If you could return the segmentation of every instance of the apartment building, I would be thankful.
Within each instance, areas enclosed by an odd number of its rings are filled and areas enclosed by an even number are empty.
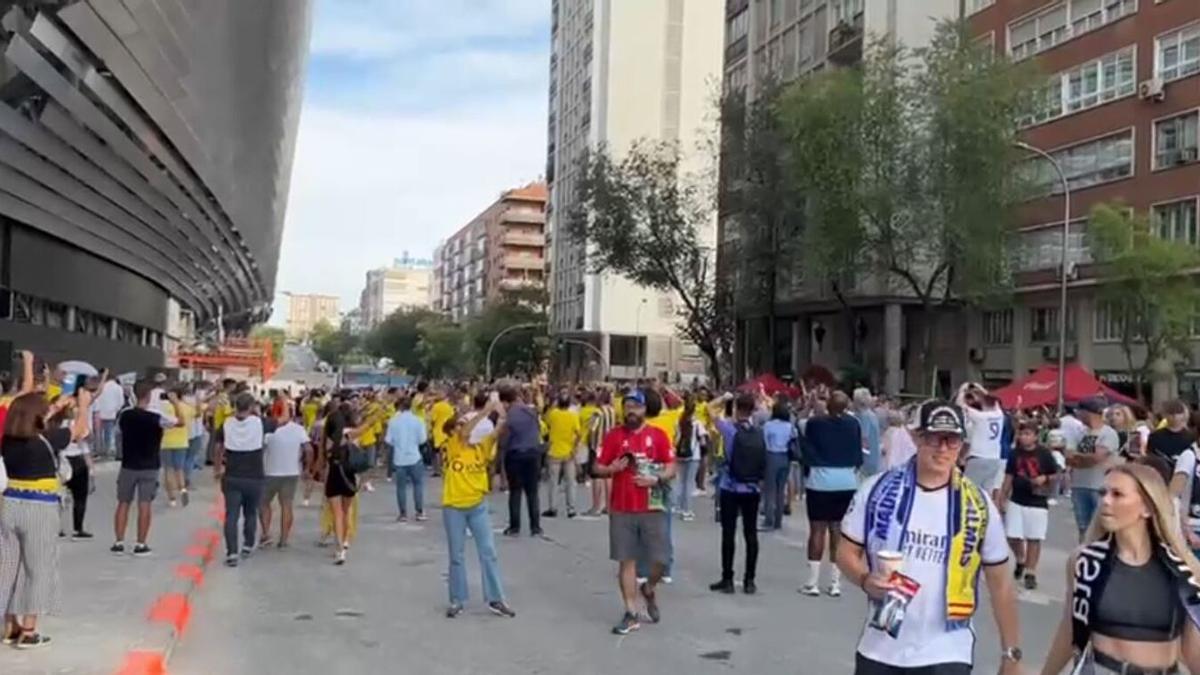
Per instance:
[[[1126,360],[1118,342],[1123,332],[1119,317],[1096,298],[1096,272],[1087,245],[1087,217],[1096,204],[1120,201],[1148,218],[1157,235],[1190,247],[1200,243],[1197,218],[1200,189],[1200,4],[1191,0],[1064,0],[1048,3],[1038,0],[977,0],[978,10],[971,18],[972,31],[1012,60],[1034,59],[1047,79],[1042,110],[1025,122],[1024,141],[1055,156],[1065,171],[1071,191],[1067,356],[1093,370],[1110,385],[1134,394],[1126,373]],[[967,326],[970,367],[984,379],[1004,383],[1058,358],[1059,283],[1064,198],[1050,164],[1038,159],[1035,173],[1045,184],[1042,196],[1027,205],[1020,237],[1018,301],[1010,310],[973,314]],[[1193,401],[1200,397],[1200,371],[1164,369],[1150,393],[1156,401],[1182,392]],[[1192,364],[1200,364],[1200,343],[1193,343]]]
[[[906,347],[917,343],[920,327],[912,298],[877,276],[863,281],[851,294],[856,318],[850,323],[827,284],[786,270],[778,282],[770,316],[761,302],[733,307],[736,320],[734,372],[739,379],[763,372],[798,374],[813,363],[835,371],[857,360],[874,373],[890,392],[910,388],[934,375],[915,372],[917,351]],[[823,69],[853,66],[861,62],[865,49],[872,40],[892,40],[912,49],[927,44],[934,35],[938,22],[975,9],[983,0],[925,0],[918,3],[890,0],[726,0],[723,84],[725,95],[755,99],[766,81],[785,83]],[[718,271],[737,285],[739,226],[734,219],[723,213],[718,232]],[[966,353],[951,326],[936,331],[938,352],[946,361],[937,374],[944,381],[963,376]],[[854,342],[861,347],[857,357],[849,353]]]
[[[439,245],[434,255],[433,308],[448,315],[455,321],[465,320],[482,311],[487,304],[498,300],[505,291],[544,287],[546,262],[545,210],[548,194],[545,182],[538,182],[504,192],[496,201],[457,232]]]
[[[414,259],[405,252],[403,256],[394,260],[391,266],[367,271],[365,287],[360,296],[359,321],[363,330],[371,330],[398,309],[429,308],[433,270],[433,261]]]
[[[285,327],[285,331],[288,339],[299,340],[306,338],[312,331],[314,327],[323,321],[336,328],[339,322],[339,300],[338,296],[315,294],[296,294],[288,293],[289,304]]]
[[[575,206],[578,162],[585,152],[603,146],[617,155],[640,138],[676,141],[684,151],[697,147],[699,136],[714,117],[721,56],[722,6],[718,1],[666,0],[553,0],[547,163],[550,202],[547,210],[551,257],[549,285],[552,333],[568,340],[559,363],[565,374],[577,377],[597,377],[609,374],[618,378],[651,375],[670,379],[703,374],[705,365],[697,348],[674,337],[677,312],[674,296],[642,288],[619,276],[590,274],[586,266],[585,247],[567,234],[564,224]],[[715,227],[704,235],[715,239]]]

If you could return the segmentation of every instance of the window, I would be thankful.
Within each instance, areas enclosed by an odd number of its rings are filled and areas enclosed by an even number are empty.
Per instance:
[[[1197,229],[1197,201],[1195,198],[1164,204],[1155,205],[1152,209],[1152,220],[1157,236],[1166,240],[1189,244],[1195,246],[1199,241]]]
[[[1022,121],[1025,126],[1038,124],[1118,99],[1135,94],[1137,89],[1135,48],[1131,46],[1127,48],[1054,75],[1040,93],[1036,112]]]
[[[1062,261],[1062,231],[1059,225],[1021,232],[1018,244],[1016,267],[1017,271],[1026,272],[1060,268]],[[1068,262],[1075,265],[1092,262],[1092,258],[1087,244],[1086,229],[1086,220],[1080,219],[1071,223],[1068,234],[1068,247],[1067,254]]]
[[[1200,126],[1200,111],[1195,111],[1154,123],[1155,160],[1155,170],[1164,169],[1197,161],[1199,147],[1198,130]]]
[[[1058,45],[1065,41],[1096,29],[1137,11],[1137,0],[1067,0],[1009,24],[1008,31],[1009,52],[1014,60],[1021,60]]]
[[[798,32],[798,61],[801,67],[805,66],[814,60],[815,56],[815,35],[812,29],[811,21],[806,20],[799,25]]]
[[[784,0],[769,0],[770,26],[773,28],[777,26],[781,23],[783,15],[783,8]]]
[[[1009,309],[1000,311],[987,312],[983,313],[983,328],[985,345],[1006,345],[1012,343],[1013,329],[1013,310]]]
[[[1126,327],[1130,319],[1126,310],[1118,305],[1110,303],[1098,303],[1094,315],[1094,338],[1096,342],[1118,342],[1125,339]],[[1134,321],[1132,329],[1135,333],[1129,337],[1135,340],[1141,339],[1138,321]]]
[[[749,25],[749,9],[744,9],[727,21],[726,36],[726,47],[730,46],[748,35]]]
[[[1035,343],[1054,342],[1059,339],[1059,307],[1040,308],[1036,307],[1030,309],[1030,340]],[[1067,338],[1074,337],[1074,313],[1069,307],[1066,318],[1067,326]]]
[[[1133,130],[1131,129],[1114,135],[1056,151],[1051,154],[1061,165],[1072,190],[1078,190],[1129,177],[1134,174],[1133,158],[1134,146]],[[1051,164],[1045,160],[1039,158],[1030,160],[1032,173],[1030,180],[1035,189],[1035,195],[1042,196],[1061,193],[1061,185],[1057,174]]]
[[[978,12],[994,4],[995,0],[967,0],[967,11],[968,15]]]
[[[857,15],[861,14],[863,10],[863,0],[832,0],[833,16],[833,25],[843,22],[853,24]]]
[[[1157,39],[1155,74],[1166,81],[1180,79],[1200,72],[1200,24],[1195,24]]]

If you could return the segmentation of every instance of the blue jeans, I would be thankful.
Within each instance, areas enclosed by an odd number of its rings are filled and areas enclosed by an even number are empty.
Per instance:
[[[399,513],[402,517],[407,515],[406,504],[406,496],[408,485],[412,483],[413,503],[416,514],[424,515],[423,488],[425,473],[425,465],[418,461],[415,465],[403,466],[394,466],[395,475],[396,495]]]
[[[467,580],[464,553],[466,532],[469,528],[476,545],[481,571],[484,598],[487,603],[500,602],[504,600],[500,569],[487,505],[482,503],[467,509],[447,507],[443,509],[443,522],[447,538],[449,557],[448,581],[449,601],[451,605],[464,605],[469,598],[469,589]]]
[[[1099,490],[1092,488],[1086,488],[1072,487],[1071,494],[1077,526],[1081,533],[1085,531],[1091,523],[1094,515],[1098,508],[1100,500]]]
[[[786,453],[780,453],[768,452],[766,458],[766,476],[763,487],[763,504],[764,524],[767,529],[778,529],[782,527],[783,508],[786,496],[786,487],[790,469],[790,456]]]
[[[189,439],[189,444],[186,453],[186,457],[184,469],[185,485],[190,488],[191,486],[191,475],[193,471],[200,469],[197,465],[205,446],[205,437],[202,433],[202,435]]]
[[[112,420],[100,420],[100,447],[102,455],[110,458],[115,457],[116,449],[116,441],[117,423],[115,419]]]
[[[691,509],[691,495],[695,482],[696,476],[701,462],[697,459],[681,460],[677,462],[678,474],[674,482],[674,510],[683,513],[689,513]]]
[[[258,509],[262,500],[264,484],[264,479],[224,476],[222,484],[222,490],[226,507],[224,527],[227,554],[231,556],[238,552],[238,518],[242,518],[243,533],[242,548],[253,549],[256,544],[256,530],[258,519]]]
[[[669,505],[663,513],[666,520],[666,529],[668,544],[668,561],[662,574],[667,577],[672,576],[672,571],[674,560],[673,535],[672,529],[673,513]],[[650,573],[651,565],[648,561],[638,560],[636,564],[638,578],[650,578]],[[675,482],[674,489],[684,489],[677,479]]]

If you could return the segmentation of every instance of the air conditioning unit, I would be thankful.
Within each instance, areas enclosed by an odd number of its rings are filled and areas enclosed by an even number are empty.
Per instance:
[[[1156,77],[1149,80],[1143,81],[1139,86],[1138,92],[1141,99],[1160,102],[1166,99],[1165,84],[1162,78]]]

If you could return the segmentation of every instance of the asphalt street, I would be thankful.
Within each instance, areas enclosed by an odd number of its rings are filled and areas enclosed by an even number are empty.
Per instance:
[[[719,536],[708,499],[702,500],[695,523],[676,522],[674,583],[660,592],[663,622],[622,638],[608,633],[622,611],[614,580],[614,565],[607,558],[607,525],[603,520],[547,520],[543,539],[497,537],[506,593],[518,616],[511,620],[491,616],[480,601],[478,569],[469,543],[467,557],[473,600],[466,613],[454,621],[444,618],[446,553],[439,509],[430,509],[431,520],[423,525],[396,523],[392,486],[381,481],[377,493],[363,495],[360,535],[344,567],[333,566],[330,550],[315,547],[317,507],[300,508],[293,548],[261,551],[238,569],[213,568],[194,607],[192,627],[170,662],[174,675],[260,675],[264,673],[417,672],[430,674],[659,673],[681,668],[690,673],[842,673],[851,671],[855,646],[866,615],[864,596],[850,587],[840,599],[798,595],[805,566],[804,517],[791,517],[782,532],[763,535],[758,595],[715,595],[706,587],[719,576]],[[1064,567],[1073,533],[1068,503],[1053,509],[1051,539],[1042,564],[1043,592],[1022,593],[1020,607],[1027,664],[1040,664],[1063,609]],[[1000,651],[988,606],[977,615],[976,672],[996,672]],[[493,496],[493,523],[498,531],[504,521],[503,495]],[[426,486],[437,502],[438,484]]]

